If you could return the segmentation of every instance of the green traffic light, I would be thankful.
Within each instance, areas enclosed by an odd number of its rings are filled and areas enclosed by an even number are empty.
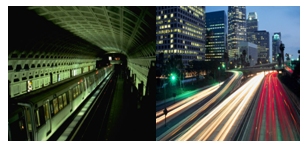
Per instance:
[[[171,79],[174,80],[175,80],[175,76],[172,76]]]

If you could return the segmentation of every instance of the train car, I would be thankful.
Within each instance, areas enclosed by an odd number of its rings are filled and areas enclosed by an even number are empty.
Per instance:
[[[109,65],[109,66],[89,72],[88,74],[78,77],[70,81],[50,89],[39,92],[34,95],[28,94],[14,99],[12,104],[9,104],[9,119],[8,125],[9,127],[8,136],[9,141],[20,141],[24,140],[33,141],[44,141],[49,139],[53,134],[64,122],[81,104],[95,89],[99,84],[108,80],[112,75],[114,70],[113,65]]]

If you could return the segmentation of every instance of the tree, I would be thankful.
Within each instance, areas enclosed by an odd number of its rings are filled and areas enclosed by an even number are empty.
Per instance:
[[[248,66],[252,65],[251,64],[251,62],[252,58],[250,54],[249,56],[249,60],[248,64],[249,62]]]
[[[190,72],[195,73],[197,80],[198,80],[200,73],[200,72],[205,70],[206,66],[205,61],[201,61],[193,60],[194,61],[189,61],[189,69],[188,67],[189,71],[192,71]]]
[[[234,53],[234,58],[235,56],[234,62],[237,67],[238,65],[238,54],[236,53]]]
[[[224,61],[226,65],[226,69],[228,67],[229,57],[228,53],[226,52],[224,52]]]
[[[247,55],[245,48],[242,52],[243,56],[242,65],[245,66],[246,60],[246,53]]]
[[[290,59],[290,57],[288,53],[285,54],[286,60],[287,61],[291,60]]]
[[[299,79],[300,77],[300,63],[297,63],[295,67],[291,76],[296,79]]]
[[[280,44],[281,58],[280,56],[282,64],[284,64],[284,49],[285,47],[283,43]]]
[[[243,56],[244,55],[240,54],[240,64],[242,68],[243,64],[243,60],[244,62]]]
[[[257,65],[260,65],[261,63],[261,59],[259,58],[257,58]]]

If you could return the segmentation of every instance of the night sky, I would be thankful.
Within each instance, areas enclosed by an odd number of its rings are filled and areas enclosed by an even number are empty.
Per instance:
[[[249,11],[250,12],[256,12],[258,17],[258,30],[265,30],[269,32],[270,34],[270,51],[272,47],[272,39],[273,33],[277,32],[281,32],[281,39],[282,41],[285,45],[285,49],[284,53],[288,53],[292,55],[292,58],[296,59],[298,57],[298,53],[297,52],[300,48],[300,6],[246,6],[246,18],[248,18]],[[228,9],[228,6],[206,6],[206,12],[210,12],[224,10],[227,16]]]

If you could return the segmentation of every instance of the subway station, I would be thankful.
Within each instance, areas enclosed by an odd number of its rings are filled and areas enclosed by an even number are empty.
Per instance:
[[[127,6],[123,7],[119,6],[35,6],[31,7],[19,6],[8,6],[8,141],[120,141],[139,140],[155,141],[154,119],[155,109],[155,51],[156,47],[155,38],[155,6]]]

